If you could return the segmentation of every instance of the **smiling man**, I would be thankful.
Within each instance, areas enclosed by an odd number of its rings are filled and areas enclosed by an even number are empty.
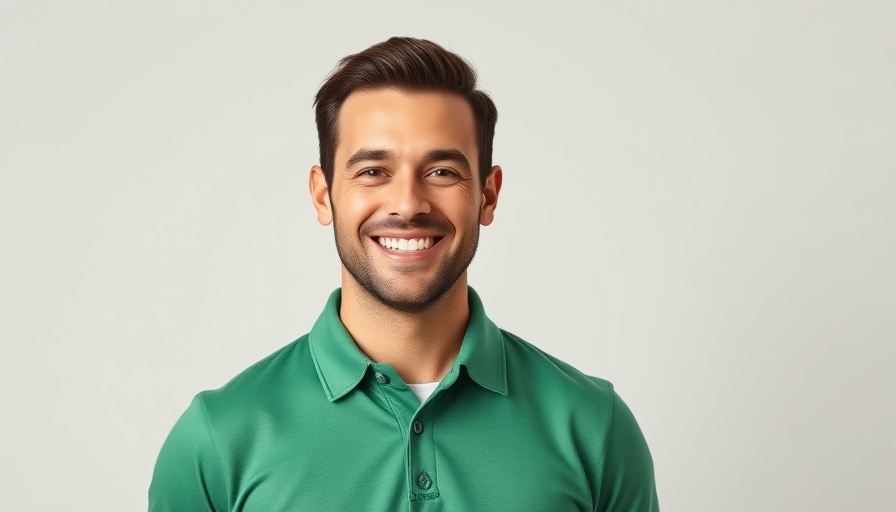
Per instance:
[[[317,94],[315,102],[321,164],[310,169],[309,188],[319,223],[332,226],[342,267],[342,286],[331,295],[312,331],[243,372],[220,389],[200,393],[173,428],[159,455],[149,493],[149,510],[334,511],[658,511],[651,456],[636,420],[608,382],[584,374],[491,323],[476,292],[467,285],[467,268],[476,252],[480,226],[492,223],[504,174],[490,159],[497,113],[491,98],[476,88],[475,74],[465,60],[434,43],[412,38],[393,38],[342,60]]]

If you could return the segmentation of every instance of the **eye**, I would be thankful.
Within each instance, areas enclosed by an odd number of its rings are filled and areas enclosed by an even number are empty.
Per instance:
[[[383,170],[379,168],[369,168],[361,171],[356,176],[360,178],[376,178],[384,176]]]
[[[446,168],[439,168],[434,170],[430,174],[430,176],[441,178],[455,178],[459,176],[456,172],[450,169]]]

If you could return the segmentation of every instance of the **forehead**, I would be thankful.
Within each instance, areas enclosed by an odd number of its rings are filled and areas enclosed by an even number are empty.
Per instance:
[[[476,161],[475,119],[469,103],[462,96],[445,92],[410,92],[393,89],[355,91],[347,97],[339,113],[336,164],[343,165],[350,155],[361,148],[387,149],[402,155],[411,156],[424,153],[434,148],[455,148],[464,153],[471,163]]]

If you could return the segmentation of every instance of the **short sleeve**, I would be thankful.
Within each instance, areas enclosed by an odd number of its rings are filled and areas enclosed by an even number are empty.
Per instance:
[[[614,391],[612,423],[609,430],[604,457],[603,473],[597,512],[658,512],[659,508],[656,491],[653,462],[645,439],[631,411],[618,395]]]
[[[155,465],[152,479],[149,489],[149,512],[184,511],[222,511],[227,509],[227,494],[224,476],[216,448],[207,423],[204,403],[201,394],[196,396],[188,408],[176,423],[163,445]]]

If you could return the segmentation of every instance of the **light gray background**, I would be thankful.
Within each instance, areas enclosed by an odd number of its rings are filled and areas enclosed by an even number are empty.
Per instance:
[[[318,160],[310,99],[338,58],[398,33],[430,38],[471,59],[500,109],[494,160],[505,167],[505,183],[494,226],[486,228],[469,276],[496,322],[591,374],[612,380],[636,414],[652,448],[663,511],[896,511],[896,379],[896,285],[893,195],[896,183],[896,2],[620,2],[588,3],[446,2],[56,2],[0,1],[0,228],[2,232],[0,508],[11,511],[142,510],[155,457],[167,432],[197,391],[220,386],[243,368],[306,332],[339,280],[331,229],[317,226],[306,188],[308,168]]]

